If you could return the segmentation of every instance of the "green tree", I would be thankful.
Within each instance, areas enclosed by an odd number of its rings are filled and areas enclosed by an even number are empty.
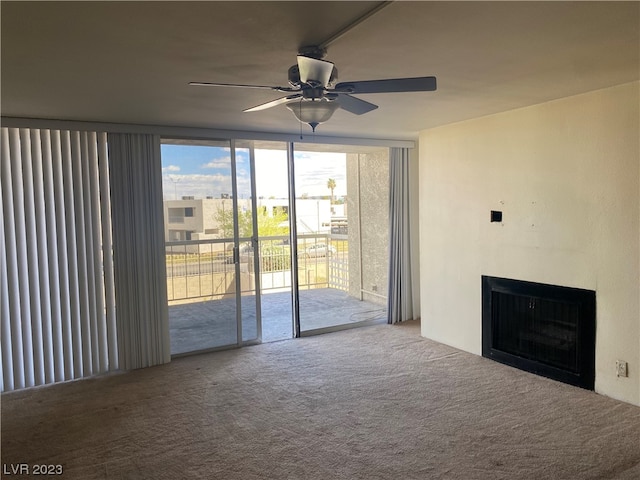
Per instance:
[[[258,235],[262,237],[267,236],[280,236],[289,234],[288,215],[284,209],[276,207],[272,215],[268,215],[266,211],[260,211],[257,216],[258,226]],[[220,230],[220,235],[224,238],[232,238],[234,234],[233,223],[233,212],[229,209],[218,208],[214,216]],[[238,228],[240,237],[251,237],[253,232],[252,216],[251,211],[246,211],[238,213]]]
[[[269,236],[277,236],[288,235],[290,231],[288,223],[288,214],[286,210],[282,208],[275,207],[270,217],[265,210],[257,216],[258,224],[258,234],[260,237]],[[250,219],[251,216],[250,212],[246,212],[246,213]]]
[[[330,178],[329,177],[327,184],[327,188],[330,189],[331,193],[330,201],[332,205],[334,202],[334,190],[336,187],[336,183],[334,179]]]

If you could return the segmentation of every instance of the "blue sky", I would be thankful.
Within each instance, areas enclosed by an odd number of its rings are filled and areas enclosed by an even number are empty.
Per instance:
[[[228,148],[207,146],[191,146],[166,144],[161,146],[164,195],[167,200],[189,195],[199,198],[210,196],[218,199],[222,193],[232,194],[230,152]],[[335,179],[337,186],[333,194],[340,196],[346,194],[346,154],[336,153],[300,152],[295,153],[296,185],[296,196],[306,194],[310,196],[326,195],[330,193],[326,185],[329,178]],[[270,150],[256,150],[256,180],[258,197],[270,197],[285,198],[287,194],[287,176],[286,151]],[[247,199],[250,195],[250,174],[249,153],[247,149],[238,149],[236,155],[236,164],[238,183],[238,197]]]

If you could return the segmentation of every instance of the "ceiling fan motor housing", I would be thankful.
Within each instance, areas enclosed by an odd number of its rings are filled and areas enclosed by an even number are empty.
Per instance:
[[[299,66],[296,64],[291,66],[288,70],[288,82],[292,87],[296,88],[300,88],[303,84],[301,83],[300,76]],[[338,69],[334,66],[327,86],[332,87],[338,79]]]
[[[325,93],[324,88],[320,87],[308,88],[304,88],[301,93],[303,98],[309,100],[317,100],[321,99],[325,97]]]

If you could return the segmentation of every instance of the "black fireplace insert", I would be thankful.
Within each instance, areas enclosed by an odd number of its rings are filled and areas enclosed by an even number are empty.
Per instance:
[[[482,352],[483,356],[530,372],[590,390],[594,390],[595,368],[595,291],[495,277],[482,276]]]

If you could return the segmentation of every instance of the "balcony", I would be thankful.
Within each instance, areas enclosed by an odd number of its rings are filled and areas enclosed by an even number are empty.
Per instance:
[[[258,286],[262,293],[260,305],[262,322],[262,342],[292,338],[291,280],[290,249],[287,236],[261,238],[258,244],[261,274],[259,282],[255,275],[254,253],[249,242],[241,242],[238,257],[240,268],[240,300],[237,300],[236,274],[231,241],[217,239],[194,241],[167,242],[167,284],[172,355],[237,344],[236,312],[242,308],[242,341],[257,341],[257,311],[255,297]],[[301,235],[298,240],[298,274],[301,326],[304,333],[320,329],[385,320],[387,314],[383,299],[378,303],[363,301],[349,292],[349,272],[348,243],[344,235]]]

